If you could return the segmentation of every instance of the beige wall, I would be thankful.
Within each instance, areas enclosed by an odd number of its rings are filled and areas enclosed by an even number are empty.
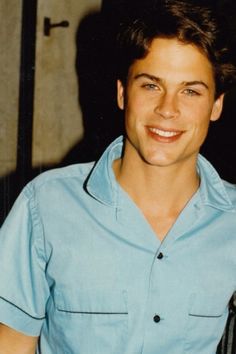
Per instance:
[[[75,38],[80,20],[90,11],[100,8],[101,0],[59,0],[38,0],[37,50],[36,55],[36,76],[33,137],[33,166],[37,166],[54,164],[59,162],[76,142],[81,140],[83,133],[83,126],[80,108],[78,102],[78,85],[75,66],[76,48]],[[43,21],[45,16],[50,17],[52,22],[56,23],[66,19],[70,24],[68,28],[56,28],[51,31],[50,38],[43,35]]]
[[[100,9],[101,0],[50,0],[38,0],[37,36],[36,47],[36,71],[33,128],[33,166],[37,166],[58,163],[76,142],[83,137],[83,126],[80,108],[78,102],[78,86],[75,68],[76,45],[75,40],[76,32],[80,21],[88,12]],[[17,144],[18,105],[19,86],[21,26],[22,0],[0,0],[0,7],[1,18],[0,25],[0,71],[1,75],[0,86],[0,176],[4,176],[15,170],[16,166]],[[50,17],[53,23],[68,20],[70,24],[69,28],[60,28],[52,30],[50,38],[43,35],[43,23],[44,17]]]
[[[4,175],[14,170],[16,166],[16,153],[18,106],[19,76],[20,54],[21,8],[22,4],[22,0],[0,0],[0,12],[1,16],[0,27],[0,104],[0,176]]]

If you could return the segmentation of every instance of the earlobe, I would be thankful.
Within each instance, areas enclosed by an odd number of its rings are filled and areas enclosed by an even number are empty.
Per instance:
[[[225,94],[221,94],[216,100],[214,103],[213,109],[212,110],[211,119],[209,120],[214,121],[215,121],[219,119],[221,115],[223,109],[224,95]]]
[[[124,108],[124,87],[121,81],[119,80],[117,80],[117,102],[118,106],[122,111]]]

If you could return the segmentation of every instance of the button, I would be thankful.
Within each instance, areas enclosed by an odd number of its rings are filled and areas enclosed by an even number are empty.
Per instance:
[[[159,315],[155,315],[153,318],[154,322],[156,323],[160,322],[161,319]]]
[[[160,252],[157,257],[160,261],[163,257],[164,257],[162,253]]]

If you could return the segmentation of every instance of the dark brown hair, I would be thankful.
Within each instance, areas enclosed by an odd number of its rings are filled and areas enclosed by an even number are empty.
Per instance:
[[[133,15],[120,22],[120,27],[117,39],[118,47],[118,78],[125,84],[128,75],[129,69],[135,60],[143,58],[147,55],[153,39],[158,37],[171,38],[176,38],[185,43],[190,43],[195,45],[204,53],[211,63],[214,71],[216,87],[216,97],[230,89],[236,83],[236,70],[230,41],[228,41],[229,35],[227,31],[226,21],[220,16],[215,6],[208,6],[192,1],[161,0],[157,1],[150,1],[142,2],[141,6],[137,6]]]

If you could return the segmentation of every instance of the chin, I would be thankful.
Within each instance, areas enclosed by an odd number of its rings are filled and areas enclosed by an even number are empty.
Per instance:
[[[174,161],[171,160],[167,158],[153,157],[148,157],[145,159],[144,160],[147,164],[152,166],[163,167],[171,165]]]

